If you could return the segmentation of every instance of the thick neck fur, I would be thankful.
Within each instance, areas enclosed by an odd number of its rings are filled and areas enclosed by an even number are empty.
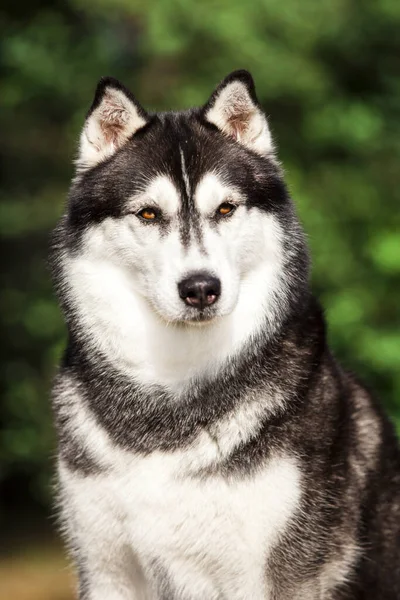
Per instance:
[[[120,444],[130,449],[146,452],[156,449],[171,450],[191,443],[203,428],[207,428],[239,408],[255,401],[263,410],[263,416],[257,413],[261,423],[288,410],[292,411],[304,398],[314,373],[319,367],[318,357],[324,344],[324,325],[320,310],[315,310],[315,301],[311,297],[302,308],[298,307],[296,316],[292,315],[272,337],[266,338],[262,330],[235,356],[227,360],[220,368],[216,377],[194,379],[179,398],[161,386],[147,386],[139,385],[124,373],[113,368],[104,356],[87,349],[84,341],[71,337],[64,363],[64,373],[69,373],[78,384],[80,390],[88,405],[99,421]]]

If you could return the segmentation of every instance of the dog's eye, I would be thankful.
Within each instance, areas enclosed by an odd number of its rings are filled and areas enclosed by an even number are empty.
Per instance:
[[[236,206],[228,202],[225,202],[220,205],[217,210],[217,214],[220,216],[226,216],[232,213],[236,208]]]
[[[137,213],[137,216],[143,220],[148,221],[153,221],[157,219],[159,215],[158,210],[157,212],[154,208],[148,207],[146,207],[142,209]]]

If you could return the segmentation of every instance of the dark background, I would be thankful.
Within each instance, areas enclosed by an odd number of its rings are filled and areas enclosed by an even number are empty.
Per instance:
[[[258,0],[200,1],[190,0],[99,0],[3,2],[0,11],[0,149],[1,155],[0,230],[2,254],[0,304],[1,326],[0,471],[0,598],[19,600],[66,600],[72,596],[68,588],[70,580],[58,542],[53,538],[51,477],[55,447],[49,407],[49,384],[64,343],[65,330],[51,290],[46,264],[48,236],[62,210],[71,175],[77,138],[99,77],[107,74],[121,79],[148,109],[181,108],[204,103],[219,80],[235,68],[248,68],[255,77],[259,98],[264,106],[277,140],[289,183],[313,251],[313,286],[326,308],[332,347],[347,367],[356,371],[383,401],[400,430],[400,338],[399,315],[400,293],[400,35],[400,3],[395,0]]]

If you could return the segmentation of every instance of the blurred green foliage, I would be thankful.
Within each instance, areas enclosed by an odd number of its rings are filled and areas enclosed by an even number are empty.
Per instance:
[[[204,103],[219,79],[235,68],[249,68],[255,77],[259,97],[266,110],[278,142],[289,184],[312,247],[314,289],[325,305],[333,348],[346,366],[356,371],[382,400],[400,425],[400,197],[399,161],[400,157],[400,4],[392,0],[288,0],[218,1],[170,0],[88,0],[7,2],[0,8],[1,148],[0,236],[3,255],[1,274],[1,333],[0,486],[8,499],[23,485],[27,502],[35,497],[46,503],[50,494],[48,482],[54,445],[48,397],[49,383],[64,342],[64,327],[53,297],[45,262],[48,234],[60,214],[71,176],[76,140],[98,78],[109,73],[123,80],[146,107],[155,109],[178,108]]]

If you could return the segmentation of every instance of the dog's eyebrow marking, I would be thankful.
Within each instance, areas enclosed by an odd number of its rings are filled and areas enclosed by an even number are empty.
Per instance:
[[[181,161],[182,175],[185,186],[185,190],[188,198],[190,198],[191,194],[190,182],[189,179],[187,171],[186,166],[184,155],[182,148],[179,146]]]

